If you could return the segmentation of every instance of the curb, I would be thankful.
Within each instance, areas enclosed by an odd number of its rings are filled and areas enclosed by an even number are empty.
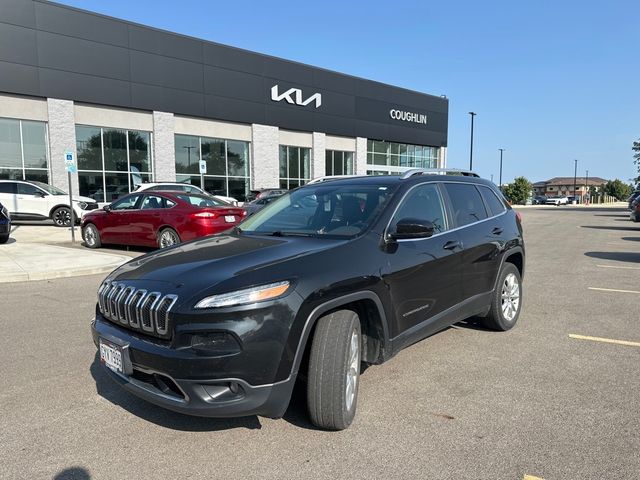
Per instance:
[[[66,278],[89,275],[109,273],[130,259],[99,267],[85,269],[69,270],[62,270],[46,272],[25,273],[21,274],[3,275],[0,279],[0,284],[34,281],[50,280],[60,278]]]

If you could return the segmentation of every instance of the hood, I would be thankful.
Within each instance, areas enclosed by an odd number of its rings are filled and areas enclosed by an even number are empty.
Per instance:
[[[95,199],[88,197],[76,195],[72,196],[73,201],[77,202],[96,203],[97,203]],[[68,202],[69,195],[67,194],[63,194],[65,195],[54,195],[57,197],[64,197]]]
[[[346,240],[320,239],[305,237],[271,237],[228,234],[208,237],[181,244],[164,250],[157,251],[130,261],[117,269],[109,276],[109,280],[128,281],[138,284],[149,281],[171,282],[173,289],[183,288],[192,292],[210,288],[224,281],[247,275],[250,279],[259,269],[276,266],[287,261],[331,248]],[[247,280],[246,284],[250,285],[252,280]]]

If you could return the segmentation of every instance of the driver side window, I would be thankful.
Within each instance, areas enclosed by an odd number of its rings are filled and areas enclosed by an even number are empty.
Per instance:
[[[135,209],[139,199],[141,195],[132,195],[123,198],[111,204],[111,210],[130,210]]]
[[[409,218],[431,222],[434,226],[434,233],[441,233],[447,230],[447,225],[445,211],[442,199],[437,184],[425,184],[415,187],[406,195],[394,216],[392,225],[403,219]]]

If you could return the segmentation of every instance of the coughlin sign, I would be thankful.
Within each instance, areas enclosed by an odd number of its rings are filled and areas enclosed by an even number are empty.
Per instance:
[[[427,115],[395,109],[391,109],[389,113],[392,119],[421,124],[427,125]]]

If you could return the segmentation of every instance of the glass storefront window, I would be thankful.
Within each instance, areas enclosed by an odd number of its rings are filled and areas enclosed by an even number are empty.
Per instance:
[[[207,165],[207,173],[204,177],[204,189],[210,193],[216,195],[229,196],[241,201],[245,200],[249,192],[250,185],[249,164],[249,142],[184,135],[175,135],[175,150],[177,181],[193,184],[199,187],[201,183],[199,172],[199,160],[205,160]]]
[[[280,188],[287,189],[291,189],[305,184],[310,178],[310,164],[311,152],[310,148],[281,145],[279,150],[280,152]]]
[[[367,164],[371,166],[376,166],[376,169],[369,170],[369,172],[392,174],[404,171],[410,168],[437,168],[438,164],[438,154],[439,148],[435,147],[389,142],[372,140],[367,140],[367,146],[368,150],[367,155]]]
[[[354,153],[352,152],[328,150],[326,152],[326,158],[325,169],[326,175],[353,175],[353,163]]]
[[[34,121],[0,118],[0,179],[17,179],[36,180],[49,183],[49,170],[46,123]]]
[[[132,191],[136,185],[152,180],[151,132],[76,125],[76,147],[77,151],[79,184],[80,195],[88,196],[99,202],[111,202]]]

